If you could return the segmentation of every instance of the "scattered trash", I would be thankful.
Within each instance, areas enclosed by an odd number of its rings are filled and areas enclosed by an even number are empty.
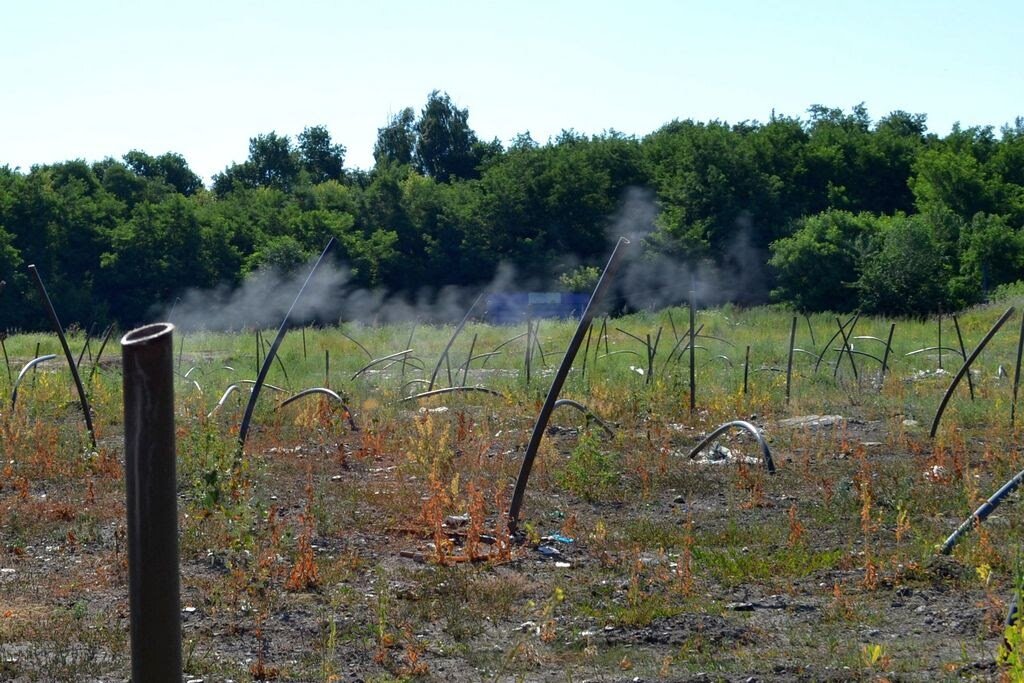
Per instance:
[[[645,376],[645,372],[642,368],[635,366],[630,365],[629,369],[634,372],[641,376]]]
[[[418,412],[421,414],[435,414],[448,412],[449,408],[446,406],[438,406],[440,407],[431,408],[421,407]]]
[[[537,552],[541,554],[544,558],[554,558],[561,557],[562,553],[556,548],[552,546],[542,545],[537,548]]]
[[[459,528],[468,525],[470,519],[468,514],[464,514],[462,515],[450,515],[445,518],[444,523],[448,528]]]
[[[574,539],[558,534],[552,534],[542,538],[541,540],[547,543],[553,542],[567,544],[572,544],[574,541]]]
[[[840,415],[806,415],[781,420],[777,423],[781,427],[823,427],[832,426],[844,422],[845,418]]]
[[[571,568],[571,563],[562,561],[556,561],[555,563],[555,567],[560,568]]]
[[[940,482],[945,480],[947,472],[946,468],[940,465],[933,465],[932,467],[926,470],[923,476],[927,480],[933,482]]]
[[[905,427],[915,427],[919,426],[920,422],[914,419],[908,418],[902,421],[902,425]]]

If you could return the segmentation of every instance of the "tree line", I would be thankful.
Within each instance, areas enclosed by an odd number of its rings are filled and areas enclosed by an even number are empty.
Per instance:
[[[1024,118],[1002,128],[957,126],[943,138],[927,131],[926,115],[895,111],[874,122],[862,104],[845,110],[815,105],[801,118],[773,115],[768,122],[673,121],[640,138],[611,131],[589,137],[569,129],[543,144],[523,132],[507,144],[479,139],[469,124],[469,112],[435,90],[419,112],[404,108],[378,130],[372,170],[346,168],[346,149],[322,126],[310,126],[293,137],[270,132],[250,138],[248,159],[224,168],[207,188],[181,155],[171,152],[156,156],[138,151],[92,163],[81,160],[34,166],[27,172],[0,166],[0,278],[8,283],[0,298],[0,328],[46,328],[46,320],[27,276],[26,264],[36,264],[67,323],[136,325],[189,289],[234,286],[258,268],[292,271],[316,255],[331,236],[337,240],[336,257],[350,267],[355,285],[412,293],[448,285],[476,286],[489,281],[504,262],[543,287],[587,287],[608,254],[625,196],[640,187],[654,207],[642,240],[643,258],[669,258],[684,264],[763,269],[764,289],[744,293],[742,303],[780,302],[804,311],[856,309],[893,315],[916,315],[978,303],[996,286],[1024,278]]]

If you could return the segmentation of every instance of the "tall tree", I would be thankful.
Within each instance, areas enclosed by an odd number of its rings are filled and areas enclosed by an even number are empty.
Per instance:
[[[453,178],[468,179],[476,176],[477,159],[473,152],[477,139],[475,134],[468,124],[468,109],[458,109],[446,93],[442,94],[435,90],[429,95],[415,128],[417,135],[415,151],[415,160],[419,171],[443,183]]]
[[[306,128],[298,135],[298,150],[302,169],[309,173],[311,183],[317,184],[330,180],[340,180],[343,176],[343,170],[346,148],[340,144],[333,144],[331,137],[326,127],[322,126],[312,126]]]
[[[385,127],[379,129],[373,152],[374,160],[377,165],[382,165],[390,163],[401,164],[412,164],[416,141],[415,122],[415,113],[410,106],[393,116]]]

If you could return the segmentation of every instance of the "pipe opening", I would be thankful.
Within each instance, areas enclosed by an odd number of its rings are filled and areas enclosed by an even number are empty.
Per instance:
[[[165,335],[172,333],[174,329],[174,325],[168,322],[163,322],[147,325],[127,332],[122,338],[120,342],[122,346],[126,346],[141,345],[152,342]]]

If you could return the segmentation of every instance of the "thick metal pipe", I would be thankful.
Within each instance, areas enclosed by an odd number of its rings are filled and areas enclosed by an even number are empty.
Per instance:
[[[797,318],[795,315],[792,320],[789,347],[787,366],[785,395],[787,404],[788,404],[791,396],[791,390],[792,368],[795,343],[795,337],[797,322]]]
[[[563,357],[537,419],[520,470],[509,509],[507,522],[510,533],[515,534],[518,527],[520,509],[522,505],[529,476],[545,430],[555,406],[560,392],[597,309],[609,288],[630,241],[620,237],[598,282]]]
[[[182,670],[179,559],[173,377],[173,324],[159,323],[129,331],[121,340],[122,352],[124,403],[124,434],[132,681],[139,683],[180,683]]]

